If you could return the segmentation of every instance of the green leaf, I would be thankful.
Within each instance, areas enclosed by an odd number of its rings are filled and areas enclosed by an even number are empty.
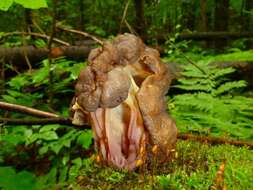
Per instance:
[[[12,4],[13,4],[13,0],[0,0],[0,10],[5,11],[7,11]]]
[[[60,150],[62,149],[63,145],[59,143],[52,143],[50,147],[50,148],[55,154],[59,154]]]
[[[43,83],[47,83],[48,79],[47,78],[49,75],[49,68],[45,67],[47,68],[43,68],[35,72],[32,78],[33,78],[32,81],[32,83],[36,83],[38,87],[38,84]]]
[[[6,101],[10,103],[16,103],[16,99],[14,97],[7,95],[2,95],[2,98]]]
[[[1,137],[1,141],[3,141],[11,144],[16,146],[17,145],[25,142],[24,136],[19,134],[9,134],[7,135],[2,135]]]
[[[44,146],[39,149],[39,154],[42,155],[48,152],[48,146]]]
[[[66,182],[66,180],[68,173],[68,167],[63,167],[60,171],[59,182],[62,183]]]
[[[36,190],[40,190],[44,189],[42,184],[39,187],[38,182],[34,174],[27,171],[22,171],[18,173],[16,173],[14,169],[10,167],[0,167],[0,187],[6,190],[26,190],[31,189]]]
[[[60,125],[58,124],[49,124],[51,125],[46,125],[41,128],[39,132],[54,131],[58,129],[59,127],[60,129]]]
[[[77,158],[73,160],[72,161],[71,163],[79,167],[83,166],[82,165],[82,161],[80,157]]]
[[[0,187],[4,189],[10,190],[14,190],[15,189],[15,185],[12,180],[14,179],[15,182],[14,176],[15,178],[15,170],[13,168],[9,167],[0,167]]]
[[[48,7],[47,4],[46,0],[14,0],[15,2],[23,6],[23,7],[33,9],[46,8]]]
[[[53,140],[57,140],[58,138],[58,136],[56,132],[52,131],[45,131],[47,132],[40,133],[39,138],[45,140],[49,141]]]
[[[226,82],[226,83],[222,85],[216,90],[213,92],[217,95],[219,95],[223,93],[227,93],[231,91],[233,89],[240,88],[248,86],[247,85],[245,81],[242,80],[240,81]]]
[[[28,85],[30,82],[28,81],[28,77],[24,75],[20,74],[21,75],[18,75],[10,80],[8,83],[9,85],[17,90],[19,90],[24,86]]]
[[[89,131],[85,131],[81,133],[81,136],[80,134],[77,140],[77,143],[81,144],[84,149],[88,149],[92,142],[92,133],[90,129]]]

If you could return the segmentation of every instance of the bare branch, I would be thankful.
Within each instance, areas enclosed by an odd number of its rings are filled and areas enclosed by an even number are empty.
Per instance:
[[[52,50],[52,46],[54,35],[55,37],[56,29],[56,14],[57,0],[53,0],[52,3],[53,8],[52,17],[52,21],[51,32],[50,36],[48,40],[48,50],[50,53],[48,55],[49,73],[49,90],[48,94],[49,98],[49,108],[52,109],[53,109],[53,105],[52,105],[54,93],[53,90],[53,70],[51,68],[54,61],[52,58],[52,53],[51,55]]]
[[[77,34],[90,38],[95,41],[101,45],[103,45],[103,41],[92,35],[86,32],[81,31],[73,29],[69,29],[63,28],[59,26],[57,26],[57,28],[66,32],[69,32]]]
[[[126,18],[127,13],[130,2],[130,0],[128,0],[125,6],[122,18],[121,20],[119,32],[121,33],[122,26]]]
[[[28,35],[34,36],[45,39],[49,40],[50,37],[47,35],[39,33],[31,32],[10,32],[8,33],[4,33],[4,34],[0,36],[0,39],[6,37],[16,35],[23,35],[30,36]],[[70,46],[71,45],[67,42],[61,40],[57,38],[53,38],[53,41],[66,46]]]
[[[126,19],[124,21],[126,25],[131,33],[137,35],[138,36],[137,32],[133,29]]]
[[[83,126],[73,124],[71,120],[66,118],[54,118],[30,119],[20,119],[4,118],[0,118],[0,123],[3,123],[5,125],[41,125],[54,124],[67,125],[75,128],[84,129],[90,129],[91,127],[87,125],[81,125]]]
[[[5,110],[11,111],[15,111],[31,115],[39,117],[54,118],[59,118],[60,116],[56,114],[52,113],[39,110],[32,108],[27,107],[25,106],[14,104],[3,102],[0,101],[0,109]]]

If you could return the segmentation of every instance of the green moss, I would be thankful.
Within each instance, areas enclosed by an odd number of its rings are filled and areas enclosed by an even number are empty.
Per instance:
[[[158,167],[152,167],[148,170],[144,168],[137,172],[117,171],[114,169],[95,165],[88,171],[90,172],[82,171],[84,172],[80,179],[77,189],[122,189],[120,190],[129,189],[163,189],[178,190],[187,189],[208,190],[215,179],[217,171],[222,161],[226,160],[225,171],[225,176],[224,183],[228,189],[241,190],[248,190],[253,189],[253,151],[244,146],[240,148],[228,145],[211,146],[206,144],[202,144],[197,142],[183,141],[179,141],[177,145],[177,157],[171,162]]]

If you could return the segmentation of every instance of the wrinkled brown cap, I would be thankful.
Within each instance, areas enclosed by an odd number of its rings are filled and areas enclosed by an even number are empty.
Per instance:
[[[120,35],[111,43],[108,42],[102,47],[92,50],[88,58],[88,66],[83,70],[81,72],[76,85],[76,99],[79,105],[85,110],[91,112],[95,111],[98,107],[109,108],[115,107],[123,102],[127,97],[128,92],[130,85],[130,80],[127,74],[123,70],[123,66],[138,61],[139,58],[145,47],[143,43],[140,39],[133,35],[129,34]]]
[[[131,34],[118,35],[112,42],[106,42],[103,47],[92,50],[88,59],[89,65],[81,71],[76,86],[76,90],[75,99],[78,105],[75,118],[84,121],[82,113],[89,112],[93,125],[93,129],[100,152],[104,155],[104,159],[122,168],[128,168],[129,162],[119,162],[120,158],[124,160],[131,160],[131,168],[135,167],[135,161],[141,157],[139,152],[146,145],[142,145],[146,143],[152,146],[157,146],[159,157],[167,159],[175,146],[177,135],[177,131],[175,123],[169,116],[167,112],[167,104],[165,96],[168,90],[173,77],[168,67],[161,62],[159,52],[152,48],[148,47],[137,37]],[[145,139],[145,143],[140,143],[141,139]],[[107,157],[105,155],[113,155],[113,158]]]

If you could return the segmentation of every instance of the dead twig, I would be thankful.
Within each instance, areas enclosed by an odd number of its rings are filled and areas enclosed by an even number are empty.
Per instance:
[[[125,6],[123,14],[120,25],[119,32],[121,33],[122,26],[126,18],[127,13],[130,2],[130,0],[128,0]]]
[[[5,110],[12,111],[16,111],[21,113],[25,113],[26,114],[35,116],[40,117],[53,118],[57,118],[61,116],[58,115],[53,113],[47,112],[32,108],[20,105],[14,104],[3,102],[0,101],[0,109]]]
[[[103,45],[103,41],[92,35],[86,32],[81,31],[73,29],[68,29],[58,26],[57,27],[57,28],[66,32],[74,33],[77,34],[90,38],[101,45]]]
[[[0,39],[6,37],[16,35],[34,36],[45,39],[49,40],[50,36],[44,34],[32,32],[10,32],[8,33],[4,33],[4,34],[0,36]],[[57,38],[53,38],[53,41],[66,46],[70,46],[71,45],[67,42],[61,40]]]
[[[253,149],[253,143],[245,141],[233,140],[223,139],[225,138],[211,137],[203,136],[188,134],[178,134],[178,139],[186,140],[190,140],[202,142],[205,142],[213,145],[218,144],[227,144],[237,146],[247,146],[252,149]]]
[[[131,33],[137,35],[138,36],[137,32],[133,29],[126,19],[124,21],[126,25]]]
[[[54,124],[67,125],[75,128],[82,129],[88,129],[92,128],[88,125],[81,125],[83,126],[73,124],[71,120],[72,119],[62,118],[58,117],[60,118],[45,118],[27,119],[22,119],[4,118],[0,118],[0,124],[3,123],[3,125],[41,125]]]

